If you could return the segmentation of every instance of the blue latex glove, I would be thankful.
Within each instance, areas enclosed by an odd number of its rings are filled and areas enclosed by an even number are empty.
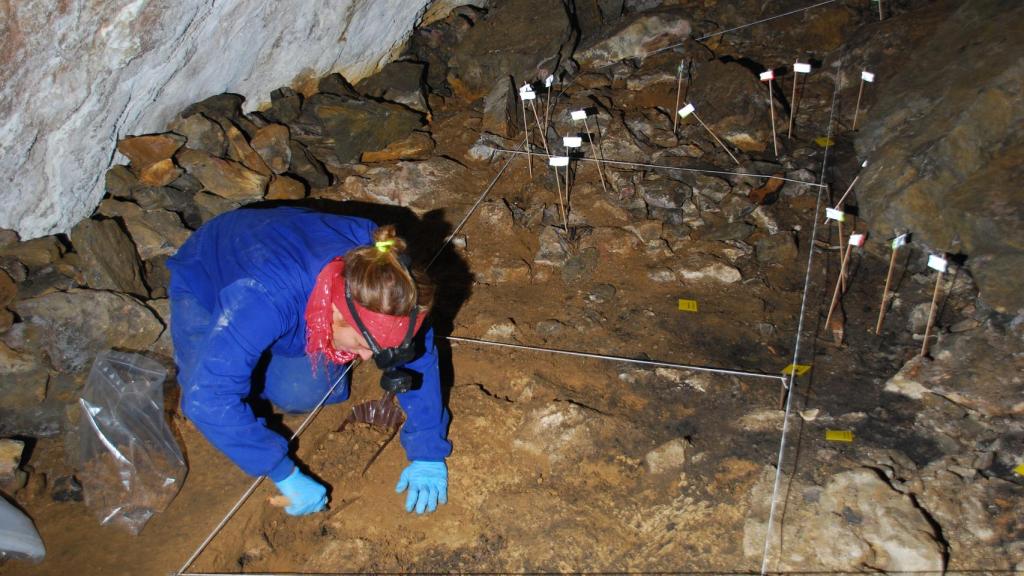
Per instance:
[[[283,480],[274,482],[279,491],[290,500],[290,505],[285,508],[286,513],[293,516],[301,516],[321,511],[325,508],[327,501],[326,488],[321,484],[303,473],[296,467],[290,475]]]
[[[396,492],[400,493],[408,488],[408,493],[404,507],[407,512],[412,512],[414,508],[417,514],[435,511],[439,502],[443,504],[447,503],[447,468],[445,462],[419,461],[414,461],[403,470],[396,486]]]

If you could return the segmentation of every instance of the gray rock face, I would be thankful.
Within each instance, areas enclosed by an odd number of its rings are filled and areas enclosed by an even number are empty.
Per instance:
[[[425,64],[417,62],[398,61],[387,64],[377,73],[356,85],[356,89],[367,96],[401,104],[413,110],[426,114],[430,112],[424,90]]]
[[[903,67],[879,71],[875,98],[869,99],[861,112],[865,121],[856,142],[858,155],[871,161],[860,180],[862,212],[876,237],[890,237],[895,229],[908,229],[930,249],[967,253],[967,265],[980,288],[983,299],[998,310],[1012,313],[1024,307],[1024,293],[1019,288],[1019,271],[1024,264],[1024,194],[1018,184],[1024,176],[1024,131],[1024,109],[1019,105],[1024,97],[1024,39],[1018,23],[1024,18],[1024,4],[989,0],[959,4],[926,41],[898,60]]]
[[[267,99],[272,89],[335,70],[356,81],[374,72],[408,36],[427,0],[314,0],[298,3],[267,3],[254,0],[108,3],[71,0],[55,8],[53,4],[16,2],[5,7],[0,37],[0,115],[5,118],[4,137],[0,146],[0,228],[16,229],[24,240],[67,230],[93,210],[104,193],[103,169],[109,166],[118,135],[156,133],[187,104],[209,95],[230,91],[245,96],[250,109]]]
[[[574,57],[585,68],[601,68],[622,60],[633,58],[641,59],[653,51],[681,42],[690,35],[691,27],[687,20],[675,15],[661,14],[647,14],[639,17],[622,27],[618,32],[590,47],[580,51]]]
[[[434,198],[434,191],[446,189],[447,183],[465,177],[466,169],[454,161],[441,157],[436,157],[420,162],[410,161],[400,161],[393,166],[369,169],[364,178],[351,177],[345,180],[344,190],[357,197],[383,203],[416,208],[426,208]]]
[[[84,369],[98,352],[112,348],[138,351],[147,349],[160,335],[164,327],[152,311],[133,297],[113,292],[79,289],[72,289],[18,302],[12,306],[26,323],[38,327],[41,334],[39,343],[46,351],[56,369],[66,372],[74,372]]]
[[[466,33],[449,63],[448,82],[458,94],[472,100],[486,95],[499,77],[512,75],[520,85],[524,82],[537,82],[552,73],[567,55],[574,33],[564,6],[561,2],[549,0],[519,0],[515,2],[500,2],[482,19]]]
[[[329,166],[358,161],[362,152],[382,149],[392,142],[406,137],[423,124],[422,114],[400,105],[355,98],[327,93],[318,93],[305,102],[299,125],[292,126],[299,129],[292,135],[308,146],[317,158]]]

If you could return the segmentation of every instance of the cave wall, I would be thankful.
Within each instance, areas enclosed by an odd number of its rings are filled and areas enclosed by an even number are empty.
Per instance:
[[[1024,2],[1002,0],[980,0],[966,3],[938,2],[932,9],[940,18],[917,18],[912,22],[891,22],[897,28],[875,27],[864,61],[878,60],[879,80],[863,126],[856,139],[857,157],[871,160],[859,184],[861,208],[876,237],[885,238],[906,230],[930,251],[966,255],[966,264],[978,285],[983,299],[1000,312],[1017,313],[1024,308],[1024,291],[1019,290],[1019,271],[1024,264],[1024,190],[1020,186],[1024,148],[1024,20]],[[886,40],[885,34],[904,35],[915,29],[927,32],[919,42],[900,52]]]
[[[163,131],[167,122],[189,104],[225,91],[244,95],[248,111],[269,100],[270,91],[337,71],[353,82],[371,74],[396,55],[430,0],[303,0],[299,2],[266,2],[259,0],[137,0],[122,2],[0,0],[0,114],[5,120],[0,130],[0,228],[15,229],[23,240],[66,231],[93,211],[104,192],[103,174],[115,159],[115,141],[126,135]]]

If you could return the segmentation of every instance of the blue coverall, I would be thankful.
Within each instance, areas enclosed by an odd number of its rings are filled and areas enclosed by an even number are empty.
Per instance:
[[[333,215],[292,207],[261,209],[239,209],[214,218],[197,230],[167,263],[170,270],[171,331],[182,390],[182,410],[212,444],[250,475],[267,475],[276,482],[285,478],[293,468],[285,438],[267,428],[262,418],[256,418],[247,400],[251,395],[253,374],[262,355],[270,353],[262,396],[287,412],[311,411],[346,367],[319,365],[315,373],[305,352],[305,307],[319,271],[332,259],[358,246],[370,244],[376,224],[361,218]],[[397,397],[408,418],[399,435],[409,460],[442,461],[452,452],[447,433],[450,415],[442,403],[437,356],[431,328],[419,331],[417,346],[424,353],[404,367],[422,375],[421,387]],[[328,401],[340,402],[349,398],[348,376]]]

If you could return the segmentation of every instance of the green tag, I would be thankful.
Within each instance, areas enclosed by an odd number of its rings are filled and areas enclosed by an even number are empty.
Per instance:
[[[1024,463],[1020,464],[1014,468],[1014,472],[1018,474],[1019,475],[1024,476]]]
[[[786,375],[790,375],[795,373],[796,376],[802,376],[808,372],[811,368],[811,365],[791,364],[782,369],[782,374]]]
[[[814,141],[818,146],[823,148],[827,148],[834,145],[834,141],[828,137],[822,136],[815,139]]]
[[[853,440],[853,432],[848,430],[826,430],[825,437],[827,441],[851,443]]]
[[[698,312],[698,303],[696,300],[680,299],[678,301],[678,309],[681,311]]]

